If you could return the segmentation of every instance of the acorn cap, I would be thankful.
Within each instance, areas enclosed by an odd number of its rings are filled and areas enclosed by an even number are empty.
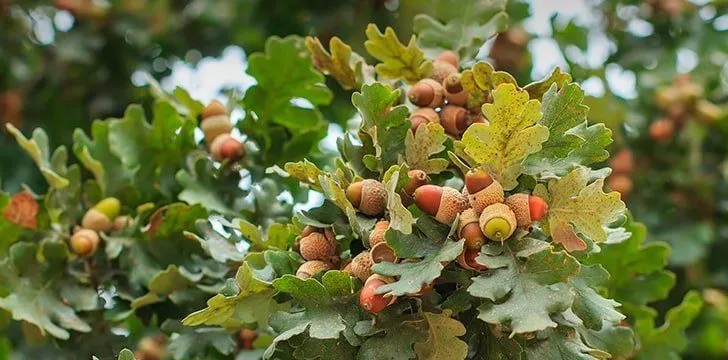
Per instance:
[[[202,113],[202,119],[206,119],[212,116],[223,115],[227,115],[227,111],[224,105],[220,101],[214,100],[210,104],[205,107]]]
[[[492,204],[501,203],[503,202],[505,197],[503,187],[499,182],[494,180],[490,185],[474,194],[468,195],[469,204],[473,208],[475,212],[479,214],[483,212],[485,208]]]
[[[458,191],[449,187],[443,187],[442,191],[442,195],[438,210],[434,218],[438,221],[445,224],[452,224],[458,214],[466,210],[469,206],[467,198]]]
[[[361,195],[361,201],[358,208],[363,213],[370,216],[374,216],[381,215],[386,208],[387,198],[387,194],[385,186],[377,180],[370,179],[362,180]]]
[[[309,278],[313,276],[319,272],[328,270],[332,267],[327,263],[322,261],[316,260],[311,260],[313,261],[308,261],[301,265],[298,269],[296,273],[296,277],[303,279]]]
[[[517,227],[517,221],[514,213],[507,205],[500,203],[496,203],[490,205],[483,210],[479,220],[480,226],[482,231],[487,238],[497,241],[504,241],[512,235]]]
[[[368,251],[363,251],[353,258],[350,264],[351,270],[351,275],[356,277],[363,281],[364,281],[372,275],[372,271],[371,268],[373,264],[372,260]]]
[[[106,215],[100,211],[94,208],[87,211],[82,220],[81,225],[84,228],[99,232],[106,232],[113,229],[114,224],[112,220]]]
[[[529,194],[517,193],[519,194],[514,194],[505,199],[505,204],[512,210],[515,215],[517,222],[518,227],[527,227],[531,225],[533,221],[530,214],[529,201]]]
[[[222,134],[231,133],[233,126],[228,116],[226,115],[215,115],[204,119],[201,124],[201,129],[205,135],[205,139],[208,144],[212,142],[216,137]]]
[[[308,261],[317,260],[328,262],[332,257],[336,255],[337,246],[336,242],[329,239],[322,233],[315,232],[308,235],[300,240],[300,252],[303,258]]]
[[[380,242],[372,247],[369,253],[372,263],[389,262],[393,262],[391,263],[397,262],[397,258],[394,252],[388,245],[386,242]]]
[[[485,236],[482,232],[479,225],[479,217],[472,208],[464,210],[460,215],[458,227],[458,234],[461,239],[465,239],[465,247],[472,249],[480,249],[487,240]]]
[[[463,268],[469,270],[476,270],[480,271],[488,269],[487,267],[476,262],[475,259],[479,254],[480,249],[470,249],[466,248],[460,254],[457,259],[458,264]]]
[[[433,122],[440,123],[440,118],[438,114],[434,109],[427,107],[422,107],[412,112],[409,118],[411,125],[411,129],[413,133],[416,133],[417,128],[421,125],[424,125],[428,123]]]
[[[385,234],[389,227],[390,223],[386,219],[381,221],[377,222],[374,228],[369,235],[369,246],[372,247],[380,243],[385,242]]]
[[[434,67],[433,72],[430,76],[431,79],[441,84],[445,78],[449,75],[453,73],[457,73],[458,71],[457,67],[450,63],[445,61],[437,61],[437,60],[433,62]]]
[[[456,69],[459,65],[459,63],[457,55],[453,52],[448,50],[441,52],[436,58],[435,61],[440,61],[449,63],[455,67]]]
[[[89,229],[81,229],[71,236],[70,245],[72,251],[77,255],[84,257],[88,256],[93,255],[96,251],[100,242],[99,236],[97,232]]]
[[[444,90],[440,82],[430,79],[422,79],[413,85],[408,92],[408,98],[412,104],[421,107],[427,107],[436,108],[443,104],[444,96]]]
[[[467,129],[470,124],[469,116],[465,108],[455,105],[445,105],[440,112],[440,122],[448,134],[455,136],[459,136]]]

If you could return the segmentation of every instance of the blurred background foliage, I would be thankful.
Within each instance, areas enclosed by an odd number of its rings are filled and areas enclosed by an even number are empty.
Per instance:
[[[671,265],[678,275],[676,288],[664,302],[665,309],[677,304],[689,288],[701,288],[708,306],[692,329],[688,358],[726,358],[728,354],[728,265],[723,258],[728,248],[728,118],[725,111],[728,98],[728,0],[625,0],[561,1],[509,2],[510,29],[485,45],[478,57],[488,59],[498,68],[518,75],[519,84],[548,73],[553,66],[561,66],[586,88],[592,121],[607,123],[614,133],[613,155],[625,150],[634,165],[611,176],[610,186],[622,192],[636,219],[647,224],[652,239],[667,241],[673,246]],[[144,86],[149,75],[170,89],[181,84],[194,87],[193,96],[203,101],[222,96],[234,96],[252,83],[244,76],[246,55],[263,50],[265,39],[272,35],[317,35],[325,44],[334,33],[362,55],[366,23],[393,27],[403,40],[411,34],[413,14],[435,11],[427,0],[329,0],[307,1],[222,0],[218,1],[84,0],[28,1],[0,0],[0,122],[13,124],[26,132],[40,126],[48,131],[52,147],[65,144],[77,126],[88,130],[92,119],[121,116],[127,104],[138,101],[150,105],[153,99]],[[0,173],[3,189],[14,192],[24,183],[41,192],[44,185],[40,174],[7,133],[0,134]],[[331,137],[337,136],[353,116],[349,93],[332,82],[335,99],[324,111]],[[682,82],[700,90],[686,99],[669,98],[661,102],[661,95]],[[655,137],[653,123],[661,121],[672,129],[668,137]],[[714,104],[710,117],[697,104]]]

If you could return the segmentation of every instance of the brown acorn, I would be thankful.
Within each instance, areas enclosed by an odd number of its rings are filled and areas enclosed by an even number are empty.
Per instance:
[[[460,238],[465,240],[465,247],[469,249],[480,249],[485,243],[487,239],[480,229],[479,222],[479,217],[472,208],[471,208],[461,212],[458,227],[458,233]]]
[[[465,188],[467,189],[469,202],[476,214],[480,214],[489,205],[497,203],[502,203],[504,200],[504,191],[500,183],[496,181],[486,172],[480,168],[473,168],[465,176]]]
[[[166,352],[164,346],[163,338],[156,339],[152,337],[143,337],[137,345],[137,349],[134,354],[134,358],[138,360],[162,360],[166,356]]]
[[[615,173],[628,174],[632,173],[634,169],[634,157],[632,151],[628,149],[622,149],[614,155],[610,161],[609,160],[609,165]]]
[[[237,162],[246,156],[246,149],[243,143],[240,142],[229,134],[225,133],[218,136],[211,142],[209,149],[210,149],[210,153],[215,160],[220,162],[224,161]]]
[[[449,51],[444,51],[437,56],[435,60],[436,61],[446,62],[450,64],[454,67],[457,68],[459,65],[459,61],[457,56],[454,52],[447,50]]]
[[[390,223],[386,220],[383,220],[376,223],[375,227],[369,235],[369,244],[370,248],[373,247],[379,243],[385,242],[385,234],[389,227]]]
[[[397,258],[393,250],[388,246],[386,242],[380,242],[373,246],[370,251],[370,258],[374,264],[382,262],[397,262]]]
[[[448,104],[453,105],[461,106],[465,106],[467,102],[468,97],[468,93],[463,89],[461,82],[461,75],[458,73],[454,73],[447,76],[443,82],[443,86],[445,90],[445,96]]]
[[[451,187],[442,187],[434,185],[423,185],[416,190],[414,196],[414,201],[418,208],[427,214],[434,217],[438,221],[445,224],[452,224],[457,215],[469,207],[467,197]]]
[[[312,260],[306,262],[299,267],[296,273],[296,276],[301,279],[305,279],[309,278],[322,271],[330,270],[331,268],[330,264],[322,261],[316,260]]]
[[[480,253],[480,249],[471,249],[465,248],[462,253],[458,256],[457,261],[459,265],[465,269],[470,270],[476,270],[481,271],[487,269],[487,267],[483,265],[478,263],[475,259]]]
[[[440,112],[440,121],[447,133],[453,136],[459,136],[467,129],[470,124],[470,119],[466,109],[460,106],[454,105],[445,105]]]
[[[367,278],[373,274],[371,268],[373,264],[369,251],[363,251],[353,258],[351,264],[350,262],[351,275],[358,278],[363,281],[366,281]]]
[[[457,73],[458,71],[457,67],[450,63],[446,61],[437,61],[437,60],[433,62],[434,67],[433,72],[430,76],[430,79],[434,80],[441,84],[445,78],[449,75],[453,73]]]
[[[391,295],[381,294],[376,294],[376,290],[381,286],[393,282],[392,278],[388,278],[375,274],[367,278],[360,294],[360,306],[367,311],[373,313],[377,313],[396,301],[396,297]]]
[[[241,342],[242,348],[249,350],[253,349],[253,343],[258,335],[256,331],[251,329],[245,328],[239,331],[238,336]]]
[[[430,79],[422,79],[411,87],[408,92],[408,98],[411,103],[417,106],[435,108],[441,106],[444,100],[444,90],[441,84],[441,82]]]
[[[515,214],[507,205],[500,203],[496,203],[490,205],[484,209],[479,219],[479,224],[484,235],[488,238],[495,241],[504,241],[510,237],[515,231],[517,227],[517,222]]]
[[[335,241],[318,232],[314,232],[305,237],[301,238],[300,243],[300,252],[302,257],[307,261],[318,260],[328,262],[337,254],[337,245]]]
[[[548,212],[548,206],[542,197],[533,195],[518,193],[520,194],[514,194],[505,199],[505,203],[514,213],[519,227],[528,227],[535,221],[540,220]]]
[[[87,211],[82,220],[81,226],[84,228],[93,230],[99,232],[106,232],[114,228],[114,219],[120,214],[121,204],[118,199],[111,197],[102,200],[93,207]]]
[[[673,136],[674,130],[674,126],[673,122],[667,119],[659,119],[651,124],[649,128],[649,132],[652,139],[656,141],[661,142],[669,140]]]
[[[609,188],[616,192],[620,193],[621,199],[626,199],[632,191],[633,187],[633,182],[629,176],[622,174],[612,174],[606,179],[606,183]]]
[[[219,100],[214,100],[204,108],[202,114],[203,119],[215,116],[223,115],[227,115],[227,111],[225,107]]]
[[[387,200],[387,194],[385,186],[377,180],[369,179],[353,183],[348,186],[346,192],[346,196],[353,206],[357,208],[363,213],[370,216],[377,216],[382,214],[386,208]]]
[[[203,119],[201,124],[201,128],[205,136],[205,141],[209,144],[217,137],[223,134],[227,134],[231,132],[233,128],[233,126],[227,114],[222,115],[216,115],[204,118]]]
[[[426,172],[418,169],[413,169],[408,171],[408,175],[409,181],[403,188],[400,193],[401,198],[404,205],[408,206],[414,203],[414,199],[413,197],[415,190],[421,186],[426,185],[429,181],[429,179]]]
[[[413,133],[416,133],[417,128],[430,122],[440,122],[440,117],[434,109],[427,107],[423,107],[416,110],[410,115],[411,129]]]
[[[70,240],[70,246],[73,253],[81,257],[85,257],[93,255],[96,251],[100,242],[99,234],[95,231],[90,229],[80,229],[74,233]]]

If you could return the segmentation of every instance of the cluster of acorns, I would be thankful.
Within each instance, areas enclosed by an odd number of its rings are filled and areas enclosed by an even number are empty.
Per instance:
[[[635,160],[632,151],[628,149],[622,149],[614,155],[609,162],[609,166],[613,171],[606,180],[608,187],[620,194],[622,199],[626,199],[631,192],[633,187],[632,175],[635,165]]]
[[[405,205],[415,204],[420,210],[443,224],[452,225],[459,215],[458,237],[465,240],[465,249],[457,260],[461,267],[471,270],[482,270],[486,268],[475,261],[482,246],[489,240],[502,242],[511,237],[517,228],[527,228],[546,214],[548,208],[543,198],[519,192],[506,197],[502,186],[483,169],[474,169],[465,174],[465,189],[461,192],[453,188],[430,185],[426,174],[420,170],[412,170],[408,172],[410,180],[400,194]],[[387,244],[385,234],[389,227],[389,221],[380,219],[368,236],[367,250],[358,254],[348,263],[339,258],[338,244],[332,229],[320,229],[308,226],[302,232],[297,248],[306,262],[296,271],[299,278],[308,278],[319,272],[335,268],[340,268],[363,281],[364,286],[360,294],[360,306],[375,314],[397,300],[394,296],[375,293],[378,287],[395,281],[391,278],[372,273],[372,265],[383,261],[392,262],[401,261]],[[377,180],[367,179],[350,184],[346,190],[347,199],[363,214],[378,218],[384,215],[387,202],[387,193],[384,185]],[[430,291],[432,287],[427,287],[412,295],[417,296]]]
[[[243,143],[232,137],[231,133],[233,129],[233,125],[223,104],[217,101],[213,101],[203,110],[202,117],[201,128],[204,133],[206,143],[210,153],[215,160],[221,162],[225,161],[236,162],[245,157],[246,153],[246,149]]]
[[[661,142],[666,141],[672,138],[676,130],[680,129],[689,120],[695,118],[706,123],[712,123],[721,117],[723,113],[722,109],[708,100],[704,97],[703,88],[692,80],[690,76],[686,74],[680,74],[674,78],[672,85],[658,89],[655,95],[655,101],[658,107],[663,111],[664,115],[650,124],[649,133],[653,140]]]
[[[460,136],[473,122],[485,122],[486,120],[479,111],[470,112],[465,108],[468,98],[468,92],[464,90],[461,81],[461,75],[458,71],[458,60],[455,54],[449,51],[445,51],[439,55],[433,63],[434,70],[430,77],[420,80],[410,88],[407,95],[410,102],[419,107],[410,115],[411,127],[413,134],[419,126],[431,122],[440,123],[448,134],[455,137]]]
[[[93,255],[98,248],[100,241],[99,232],[120,231],[132,225],[133,219],[128,216],[120,216],[121,204],[119,200],[113,197],[109,197],[102,200],[93,207],[87,211],[82,219],[81,226],[77,226],[70,240],[70,248],[77,256],[86,257]]]

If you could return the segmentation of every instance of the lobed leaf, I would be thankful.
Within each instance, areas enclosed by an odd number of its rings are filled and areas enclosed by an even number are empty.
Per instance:
[[[436,158],[430,159],[430,156],[438,154],[446,149],[445,144],[448,138],[445,134],[444,129],[439,123],[429,123],[424,126],[419,126],[414,134],[411,131],[407,133],[404,141],[405,147],[405,159],[408,166],[412,169],[418,169],[430,174],[438,174],[445,170],[449,165],[449,160],[442,158]]]
[[[410,39],[409,43],[406,46],[399,41],[395,32],[391,27],[387,27],[384,34],[381,33],[375,24],[369,24],[366,30],[367,41],[364,44],[369,54],[381,62],[374,67],[376,71],[381,77],[392,79],[402,79],[408,83],[413,83],[430,75],[433,69],[432,63],[426,60],[422,51],[417,45],[414,34]]]

